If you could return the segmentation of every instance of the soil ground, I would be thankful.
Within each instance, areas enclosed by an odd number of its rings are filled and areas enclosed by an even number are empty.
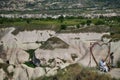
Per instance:
[[[111,71],[107,74],[110,74],[112,78],[113,77],[119,79],[120,79],[120,68],[115,68],[111,69]]]

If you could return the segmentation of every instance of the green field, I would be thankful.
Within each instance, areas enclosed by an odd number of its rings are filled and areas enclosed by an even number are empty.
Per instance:
[[[74,32],[72,33],[81,32],[101,32],[99,33],[104,32],[110,32],[111,34],[112,35],[108,37],[117,38],[115,37],[120,38],[120,32],[120,18],[119,16],[113,17],[105,17],[101,16],[100,18],[90,18],[80,17],[82,16],[78,17],[66,17],[60,16],[59,18],[55,19],[49,17],[47,18],[8,18],[0,17],[0,28],[14,27],[17,29],[12,33],[15,34],[16,34],[20,32],[20,31],[29,30],[53,30],[57,32],[63,32],[67,33]]]

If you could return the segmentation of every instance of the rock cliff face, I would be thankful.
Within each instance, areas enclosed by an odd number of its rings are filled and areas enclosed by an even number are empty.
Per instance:
[[[3,51],[4,51],[4,53],[0,53],[0,55],[4,54],[5,58],[0,56],[0,65],[8,65],[7,70],[7,71],[1,67],[0,72],[0,80],[2,80],[7,77],[8,78],[10,78],[14,80],[28,80],[37,78],[45,75],[48,76],[56,74],[58,69],[60,69],[64,68],[69,65],[75,63],[79,63],[85,66],[89,66],[88,65],[92,66],[96,66],[96,64],[91,55],[90,49],[91,45],[95,43],[96,42],[100,44],[101,45],[94,45],[92,49],[92,53],[93,53],[95,57],[97,62],[102,58],[106,58],[106,57],[108,54],[109,50],[109,46],[105,44],[104,45],[102,44],[106,41],[105,40],[101,41],[104,34],[110,34],[108,33],[57,33],[53,31],[47,30],[37,31],[39,30],[30,31],[26,31],[20,32],[16,35],[14,35],[13,36],[12,31],[14,31],[14,28],[4,28],[6,29],[2,29],[2,33],[0,39],[0,44],[2,47],[0,50]],[[115,59],[114,61],[115,63],[118,59],[120,55],[119,53],[120,51],[120,43],[119,41],[117,42],[111,42],[111,48],[110,52],[114,52],[115,53],[114,55]],[[40,67],[36,67],[31,61],[34,53],[36,57],[36,58],[40,60]],[[62,47],[68,45],[66,48],[62,48],[58,46],[62,45]],[[56,47],[52,49],[50,48],[49,50],[49,46],[53,46]],[[44,46],[48,48],[41,48],[41,46]],[[31,52],[30,51],[31,49],[35,51]],[[8,74],[4,76],[5,73],[10,73]],[[48,41],[46,46],[46,41]],[[25,51],[28,50],[29,52]],[[109,59],[110,58],[106,59],[109,60]]]

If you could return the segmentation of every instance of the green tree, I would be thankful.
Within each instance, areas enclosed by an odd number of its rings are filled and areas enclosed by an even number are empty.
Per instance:
[[[105,24],[105,21],[103,20],[97,20],[93,23],[96,25],[101,25]]]
[[[60,30],[66,30],[67,26],[63,24],[60,26]]]
[[[64,20],[64,16],[62,15],[58,17],[58,19],[62,24]]]
[[[80,23],[81,25],[85,25],[87,23],[85,21],[81,21]]]
[[[25,21],[29,24],[31,21],[32,20],[28,19]]]
[[[80,28],[80,25],[78,24],[75,26],[78,28]]]
[[[88,25],[89,25],[93,22],[91,20],[87,20],[86,23]]]
[[[1,18],[0,20],[0,24],[3,24],[3,20]]]

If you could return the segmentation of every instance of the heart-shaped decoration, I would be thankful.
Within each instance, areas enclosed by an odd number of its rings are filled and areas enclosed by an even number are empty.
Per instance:
[[[98,66],[98,62],[102,59],[106,60],[104,61],[108,60],[109,54],[110,56],[110,45],[107,43],[102,43],[94,42],[96,43],[91,43],[90,48],[90,52],[92,56],[92,57],[94,60],[97,66]]]

